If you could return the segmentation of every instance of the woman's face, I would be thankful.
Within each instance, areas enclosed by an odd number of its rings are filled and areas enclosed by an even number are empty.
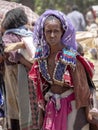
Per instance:
[[[50,46],[54,46],[60,44],[62,35],[63,34],[63,30],[62,30],[60,21],[55,19],[50,19],[52,20],[46,20],[44,28],[44,33],[46,41]]]

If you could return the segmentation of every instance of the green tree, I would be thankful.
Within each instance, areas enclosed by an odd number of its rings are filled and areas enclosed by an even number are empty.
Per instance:
[[[86,10],[89,6],[94,5],[98,5],[98,0],[7,0],[10,1],[15,1],[23,4],[29,7],[34,11],[40,15],[42,13],[46,10],[49,9],[58,9],[62,11],[67,14],[70,10],[73,4],[77,4],[78,5],[81,12],[85,13]]]

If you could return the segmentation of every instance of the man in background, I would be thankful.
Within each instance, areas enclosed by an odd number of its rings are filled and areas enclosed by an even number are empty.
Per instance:
[[[68,15],[67,15],[69,19],[70,19],[72,23],[75,28],[76,31],[84,31],[85,29],[86,24],[85,21],[84,16],[79,10],[77,5],[73,5],[72,10],[69,14],[68,12]]]

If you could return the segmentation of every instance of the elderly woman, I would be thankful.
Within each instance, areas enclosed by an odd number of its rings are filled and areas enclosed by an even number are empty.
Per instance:
[[[88,112],[89,108],[90,96],[94,87],[92,83],[92,81],[89,87],[88,80],[91,81],[91,77],[92,77],[93,73],[90,67],[84,59],[84,58],[77,53],[77,45],[75,39],[75,31],[71,23],[70,22],[62,12],[55,10],[47,10],[41,15],[36,24],[34,30],[34,43],[36,47],[35,60],[31,69],[29,73],[29,78],[33,80],[35,88],[37,89],[37,97],[40,110],[39,111],[39,123],[40,127],[44,130],[89,130],[89,125],[88,120],[92,120],[92,114],[91,116]],[[87,75],[89,75],[88,77],[87,79]]]

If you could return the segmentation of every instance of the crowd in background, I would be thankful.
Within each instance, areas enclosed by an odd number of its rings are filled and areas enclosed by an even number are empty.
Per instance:
[[[97,23],[98,24],[97,22],[96,24],[96,14],[92,7],[91,6],[87,8],[87,10],[85,14],[83,14],[83,13],[79,11],[79,9],[77,5],[73,5],[72,10],[71,12],[67,14],[67,15],[71,21],[77,32],[78,31],[86,31],[84,30],[90,31],[91,29],[95,29],[98,27]]]

